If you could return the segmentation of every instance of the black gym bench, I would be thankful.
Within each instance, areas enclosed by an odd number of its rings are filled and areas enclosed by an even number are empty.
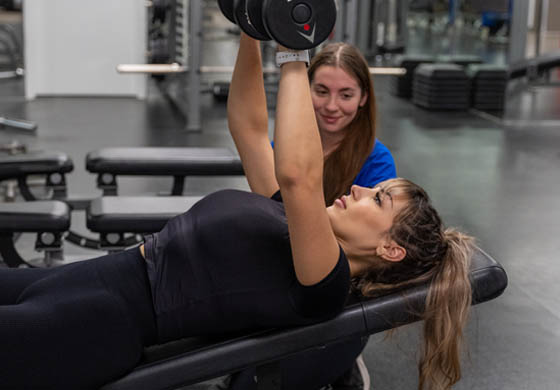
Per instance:
[[[145,197],[109,196],[92,200],[87,210],[86,224],[89,230],[100,234],[100,249],[111,251],[120,251],[140,241],[138,238],[132,238],[128,234],[144,234],[158,232],[163,228],[169,219],[190,209],[202,197],[198,196],[149,196]]]
[[[303,351],[316,351],[340,342],[377,333],[419,320],[427,292],[427,285],[421,285],[388,295],[351,304],[342,313],[332,320],[310,326],[281,329],[271,329],[214,338],[188,338],[147,348],[140,364],[127,375],[112,383],[103,386],[101,390],[151,389],[155,390],[174,389],[257,366],[258,390],[281,390],[279,360]],[[105,197],[92,201],[88,210],[88,227],[107,235],[115,233],[134,232],[140,233],[160,230],[169,218],[190,208],[200,198],[196,197]],[[3,241],[7,238],[13,244],[12,235],[14,230],[23,231],[40,231],[61,233],[69,228],[69,207],[64,203],[56,201],[11,203],[0,204],[0,214],[8,217],[0,219],[0,236]],[[471,266],[471,280],[473,287],[473,304],[485,302],[499,296],[507,286],[507,277],[503,267],[479,248],[475,253]],[[115,245],[114,240],[106,237],[107,245]],[[49,204],[52,208],[50,213],[43,213]],[[29,207],[37,206],[38,213]]]
[[[74,166],[72,161],[66,154],[58,152],[30,152],[22,154],[0,156],[0,182],[4,181],[13,180],[17,181],[20,192],[24,199],[29,201],[38,199],[31,191],[27,180],[31,176],[46,176],[46,181],[45,186],[52,191],[52,199],[62,199],[67,197],[67,191],[65,175],[73,170]]]
[[[37,237],[35,245],[36,250],[44,251],[44,263],[50,265],[54,259],[60,259],[62,255],[62,236],[70,228],[70,207],[62,201],[67,198],[67,191],[65,175],[73,170],[73,162],[66,154],[58,152],[48,152],[38,151],[14,155],[0,155],[0,182],[5,182],[6,186],[5,198],[10,201],[14,200],[16,193],[13,183],[17,183],[19,191],[26,202],[6,203],[0,203],[0,255],[8,267],[32,266],[29,262],[23,259],[16,250],[13,240],[21,233],[36,233]],[[44,186],[50,194],[46,197],[50,200],[38,200],[37,196],[30,190],[29,177],[44,177]]]
[[[265,330],[243,334],[228,335],[218,338],[188,338],[146,348],[142,362],[130,374],[112,383],[105,385],[101,390],[124,390],[141,389],[163,390],[174,389],[257,366],[258,390],[281,390],[279,360],[300,352],[318,350],[345,340],[354,339],[383,331],[419,320],[418,313],[422,312],[427,290],[427,285],[415,287],[396,293],[350,305],[336,318],[326,322],[305,327]],[[87,215],[87,225],[90,230],[99,232],[108,248],[118,249],[125,242],[123,234],[131,232],[144,233],[159,231],[171,217],[185,211],[198,201],[200,197],[102,197],[91,202]],[[471,267],[471,278],[473,285],[473,303],[480,303],[500,296],[507,284],[507,277],[503,268],[479,248],[475,253]]]
[[[116,176],[120,175],[137,176],[173,176],[174,180],[171,195],[183,195],[185,176],[218,176],[243,175],[244,173],[240,158],[228,148],[200,147],[138,147],[122,148],[106,148],[91,152],[86,156],[86,168],[89,172],[97,174],[97,186],[103,191],[103,195],[117,195],[117,185]]]
[[[86,159],[87,170],[98,174],[97,183],[106,195],[117,195],[116,175],[149,176],[174,176],[172,195],[182,195],[186,176],[244,175],[240,158],[229,149],[208,147],[133,147],[131,148],[107,148],[89,153]],[[6,199],[15,200],[15,183],[26,201],[38,200],[31,190],[28,181],[30,177],[45,176],[45,186],[52,193],[46,198],[64,201],[74,210],[88,209],[91,199],[73,199],[68,197],[65,175],[73,170],[73,162],[66,154],[57,152],[31,152],[23,154],[0,156],[0,182],[6,182]],[[108,247],[109,241],[100,242],[69,230],[64,236],[66,240],[83,247],[97,249]],[[118,243],[124,247],[132,245],[138,242],[135,238],[130,236],[125,240]],[[130,233],[137,233],[133,224],[128,226]],[[186,205],[177,211],[174,215],[187,209]],[[114,239],[115,235],[107,235],[102,238]],[[158,204],[165,205],[165,202],[153,202]],[[44,210],[46,216],[49,212],[48,208]],[[159,206],[154,206],[159,210]]]
[[[526,77],[532,81],[552,69],[560,67],[560,52],[545,54],[537,57],[519,61],[509,66],[509,80],[524,77]]]
[[[14,238],[17,233],[38,233],[34,249],[45,252],[44,261],[47,266],[51,265],[53,259],[62,259],[62,235],[70,228],[70,208],[65,202],[53,200],[13,203],[0,203],[0,256],[8,267],[16,268],[22,266],[33,267],[30,263],[21,257],[14,246]]]
[[[142,361],[135,369],[123,378],[103,386],[100,390],[171,390],[253,367],[257,367],[258,390],[280,390],[282,386],[278,361],[300,352],[318,350],[342,341],[377,333],[419,320],[418,313],[422,312],[427,292],[427,285],[420,285],[402,291],[350,305],[334,319],[309,326],[267,330],[217,339],[189,338],[147,348]],[[503,268],[488,255],[481,250],[477,250],[473,259],[470,273],[473,290],[473,304],[481,303],[498,297],[507,286],[507,276]]]

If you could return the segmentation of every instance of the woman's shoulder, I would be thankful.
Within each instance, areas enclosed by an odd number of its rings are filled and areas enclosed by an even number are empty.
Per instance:
[[[248,191],[235,189],[219,190],[208,195],[201,199],[195,206],[198,206],[203,212],[220,213],[229,215],[243,213],[251,214],[266,212],[264,213],[284,217],[285,213],[281,198],[279,191],[271,197],[267,197],[259,194]]]
[[[368,160],[389,160],[393,162],[394,162],[393,156],[392,155],[388,147],[383,144],[382,142],[377,139],[376,139],[374,143],[374,145],[368,157]]]
[[[372,150],[355,179],[353,184],[355,184],[366,187],[372,187],[382,181],[394,178],[397,176],[395,163],[392,155],[389,149],[377,139]]]
[[[236,189],[223,189],[211,193],[205,196],[203,199],[214,201],[215,200],[223,201],[226,200],[248,200],[261,199],[265,201],[271,199],[262,195],[248,191]]]

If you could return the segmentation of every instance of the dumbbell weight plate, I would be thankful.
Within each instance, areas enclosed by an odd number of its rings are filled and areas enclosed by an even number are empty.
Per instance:
[[[220,9],[222,13],[227,19],[233,23],[236,23],[234,17],[234,0],[218,0],[218,4]]]
[[[264,24],[268,33],[275,41],[288,48],[299,50],[311,49],[326,40],[334,27],[336,20],[336,5],[334,0],[295,0],[288,2],[284,0],[264,0],[262,11]]]
[[[264,36],[266,36],[268,40],[272,39],[267,32],[263,21],[262,10],[263,4],[263,0],[245,0],[246,4],[247,11],[248,17],[255,30]]]
[[[234,0],[234,18],[236,23],[240,28],[244,32],[251,37],[258,40],[269,40],[271,39],[269,35],[259,31],[255,28],[252,22],[249,18],[247,8],[247,0]]]

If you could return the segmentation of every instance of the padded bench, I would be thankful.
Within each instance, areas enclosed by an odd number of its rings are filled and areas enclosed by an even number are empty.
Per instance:
[[[161,230],[169,219],[186,211],[202,198],[198,196],[189,196],[183,197],[175,196],[159,197],[161,196],[129,197],[121,196],[115,197],[109,196],[92,200],[87,211],[86,224],[89,230],[100,234],[100,248],[110,250],[121,250],[140,241],[126,236],[127,232],[141,234],[157,232]]]
[[[20,191],[25,200],[38,200],[30,190],[27,182],[27,178],[32,175],[46,175],[46,186],[53,190],[53,199],[62,199],[67,196],[67,192],[65,174],[71,172],[74,168],[73,163],[69,156],[60,152],[46,152],[42,151],[15,155],[0,156],[0,181],[9,180],[17,180]]]
[[[21,257],[14,246],[14,234],[19,233],[24,233],[28,232],[37,233],[35,249],[45,251],[45,261],[48,266],[51,260],[61,255],[62,235],[70,228],[70,207],[64,202],[53,200],[47,201],[38,201],[15,203],[0,203],[0,254],[3,260],[9,267],[30,266],[30,264]]]
[[[560,55],[557,51],[556,53],[550,53],[534,58],[519,61],[509,66],[509,80],[524,77],[528,77],[531,81],[554,68],[560,67]]]
[[[300,352],[320,349],[344,340],[377,333],[419,320],[417,313],[422,313],[427,292],[427,285],[421,285],[381,297],[365,300],[359,303],[347,306],[344,311],[332,320],[304,327],[266,330],[218,339],[189,338],[147,348],[141,363],[125,377],[104,386],[100,390],[133,390],[137,389],[154,390],[174,389],[256,366],[259,390],[281,390],[278,360]],[[498,297],[507,286],[507,276],[503,268],[493,259],[481,250],[477,250],[473,259],[470,272],[473,289],[473,304],[481,303]]]
[[[97,183],[98,187],[103,190],[103,195],[117,195],[117,188],[116,175],[145,176],[174,176],[174,181],[171,194],[177,196],[183,194],[185,176],[218,176],[243,175],[244,173],[240,158],[228,148],[200,147],[139,147],[119,148],[104,148],[87,154],[86,161],[86,170],[98,174]]]

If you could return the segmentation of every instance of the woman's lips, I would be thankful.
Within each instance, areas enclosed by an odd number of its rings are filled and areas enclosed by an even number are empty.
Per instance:
[[[326,116],[323,115],[323,119],[326,123],[331,124],[333,124],[337,122],[339,118],[338,117],[334,117]]]

